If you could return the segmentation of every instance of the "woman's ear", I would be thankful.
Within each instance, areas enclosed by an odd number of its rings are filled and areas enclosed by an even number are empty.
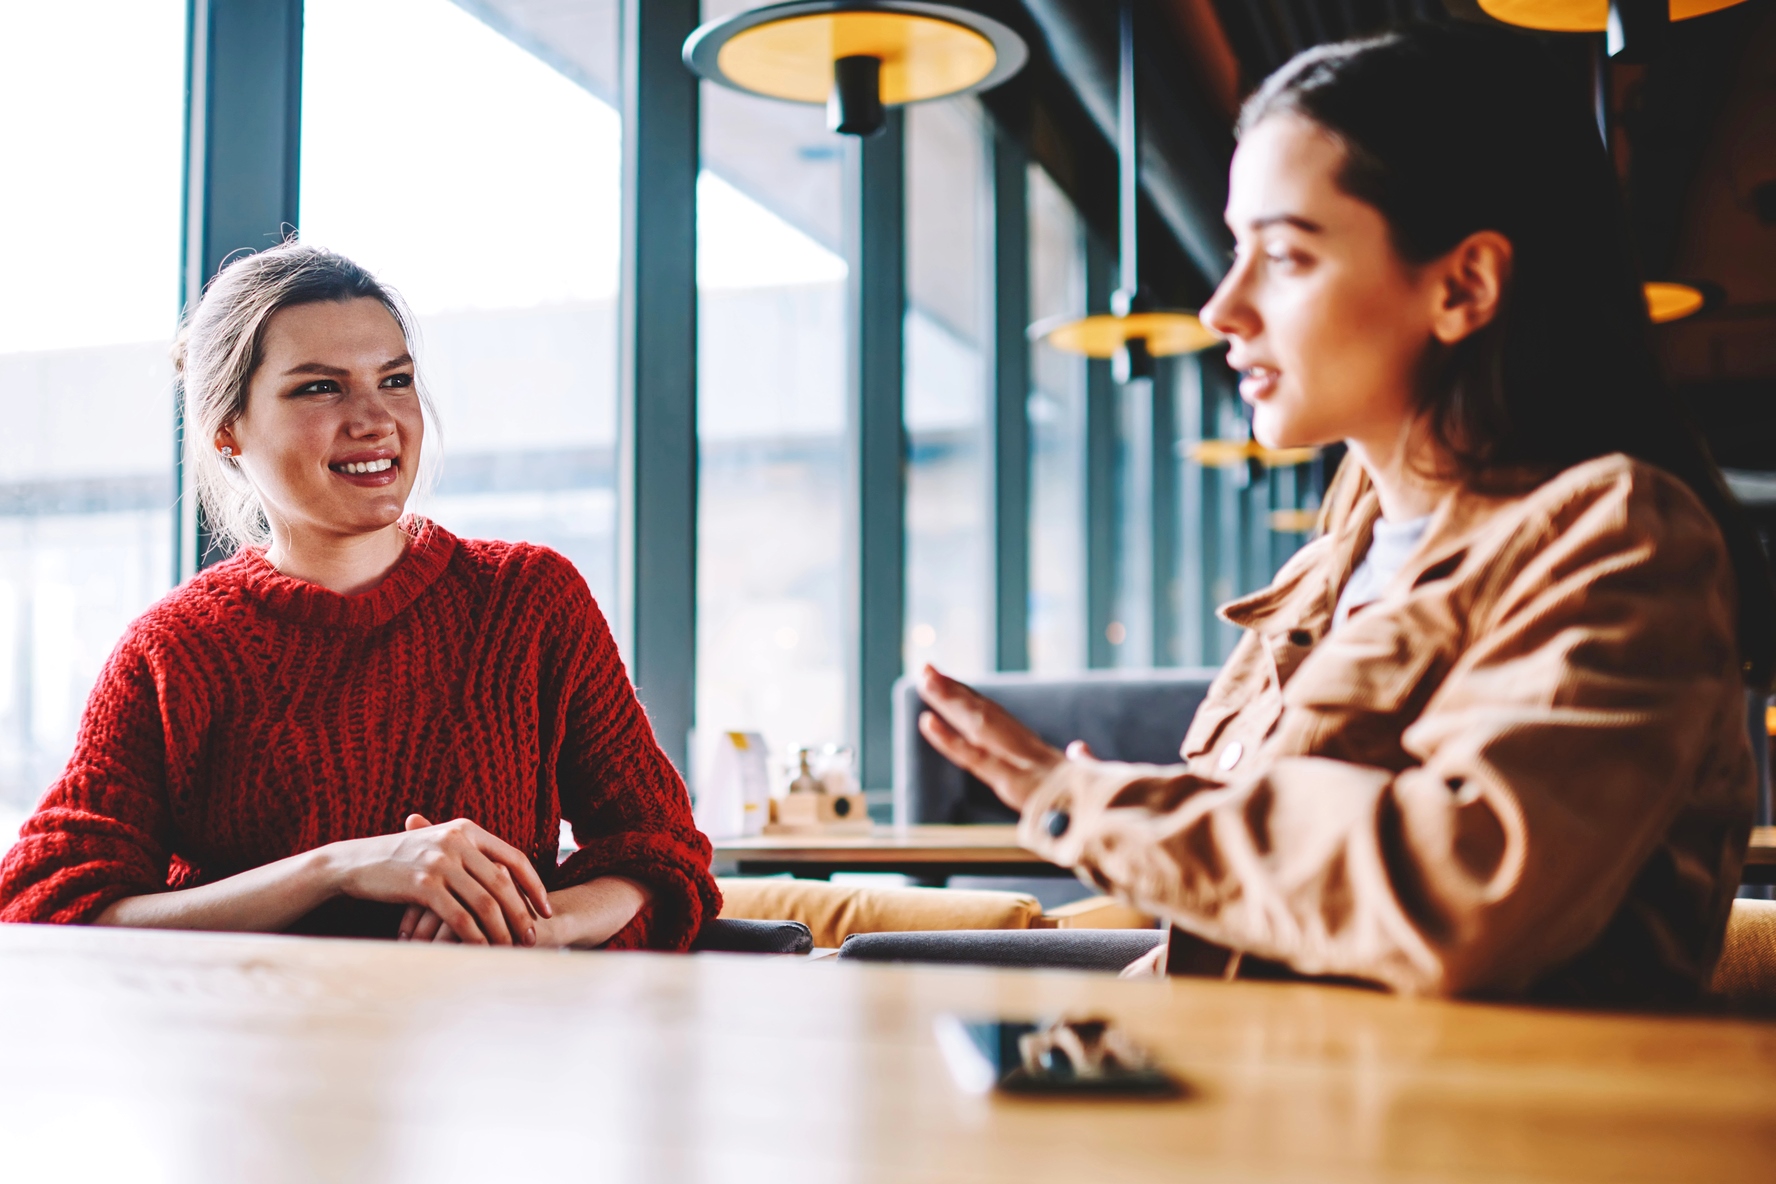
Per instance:
[[[225,448],[231,449],[230,455],[237,457],[241,454],[240,445],[232,430],[232,424],[227,424],[217,430],[214,440],[214,447],[219,453]]]
[[[1432,311],[1432,333],[1443,345],[1453,345],[1490,324],[1498,315],[1510,276],[1513,248],[1509,240],[1495,231],[1479,231],[1469,236],[1432,266],[1436,304]]]

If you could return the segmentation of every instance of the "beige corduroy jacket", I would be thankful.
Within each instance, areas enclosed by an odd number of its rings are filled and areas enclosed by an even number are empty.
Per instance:
[[[1247,630],[1189,727],[1179,767],[1067,761],[1027,802],[1019,834],[1024,844],[1172,923],[1172,971],[1359,977],[1407,992],[1623,1002],[1678,1002],[1706,984],[1719,949],[1748,838],[1756,786],[1736,636],[1732,567],[1714,519],[1686,486],[1662,471],[1617,454],[1580,464],[1515,497],[1452,491],[1436,511],[1417,550],[1378,599],[1332,630],[1336,597],[1366,548],[1379,503],[1359,469],[1349,464],[1329,495],[1326,532],[1291,558],[1268,588],[1222,607],[1223,618]]]

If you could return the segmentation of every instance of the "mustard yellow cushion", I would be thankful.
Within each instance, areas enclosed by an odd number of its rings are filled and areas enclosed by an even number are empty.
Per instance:
[[[721,918],[800,921],[811,929],[816,947],[836,948],[852,933],[1030,928],[1043,910],[1033,896],[1009,892],[903,887],[869,887],[833,884],[816,880],[727,878],[717,880],[724,900]]]
[[[1722,951],[1712,982],[1712,992],[1741,1007],[1757,1009],[1776,1009],[1776,901],[1736,899],[1733,903]]]
[[[1040,919],[1040,927],[1071,929],[1152,929],[1158,927],[1156,918],[1109,896],[1098,895],[1086,898],[1050,910]]]

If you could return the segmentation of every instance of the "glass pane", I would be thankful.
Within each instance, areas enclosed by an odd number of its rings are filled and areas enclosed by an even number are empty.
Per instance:
[[[1139,379],[1115,388],[1118,423],[1116,450],[1116,588],[1110,634],[1115,667],[1144,669],[1153,665],[1152,545],[1152,379]]]
[[[0,420],[0,651],[0,848],[65,764],[90,685],[129,621],[168,589],[172,577],[173,407],[169,347],[178,314],[186,0],[97,0],[82,4],[9,4],[0,8],[0,152],[11,182],[0,190]]]
[[[703,171],[698,190],[699,366],[699,520],[696,717],[698,732],[761,731],[776,761],[793,745],[846,740],[846,669],[842,604],[845,523],[845,268],[840,246],[841,141],[826,130],[822,108],[769,101],[706,83],[701,90]],[[705,20],[750,6],[745,0],[704,0]]]
[[[1081,670],[1087,665],[1085,555],[1085,447],[1086,361],[1038,342],[1032,347],[1029,413],[1032,449],[1030,651],[1031,669],[1045,674]],[[1083,225],[1068,198],[1040,167],[1031,165],[1029,175],[1031,313],[1035,320],[1082,316],[1087,310]]]
[[[512,0],[474,5],[479,18],[449,0],[308,0],[305,15],[301,212],[303,238],[358,259],[401,293],[419,314],[421,376],[439,404],[446,461],[438,487],[414,506],[459,535],[530,541],[554,547],[573,560],[608,614],[614,609],[616,293],[620,230],[620,119],[614,107],[615,4],[540,6]]]
[[[906,515],[907,606],[906,669],[931,661],[952,674],[972,675],[992,668],[990,495],[986,451],[991,225],[991,188],[983,112],[972,98],[910,106],[906,111],[906,159],[907,311],[905,321],[905,418],[909,448]]]

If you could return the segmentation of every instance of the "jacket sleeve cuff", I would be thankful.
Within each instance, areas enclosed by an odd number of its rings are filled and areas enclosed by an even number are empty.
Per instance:
[[[1086,856],[1091,837],[1101,831],[1106,810],[1138,806],[1162,812],[1198,789],[1211,788],[1215,784],[1189,774],[1184,767],[1069,759],[1056,766],[1024,804],[1018,826],[1018,840],[1022,847],[1062,867],[1076,868]]]

